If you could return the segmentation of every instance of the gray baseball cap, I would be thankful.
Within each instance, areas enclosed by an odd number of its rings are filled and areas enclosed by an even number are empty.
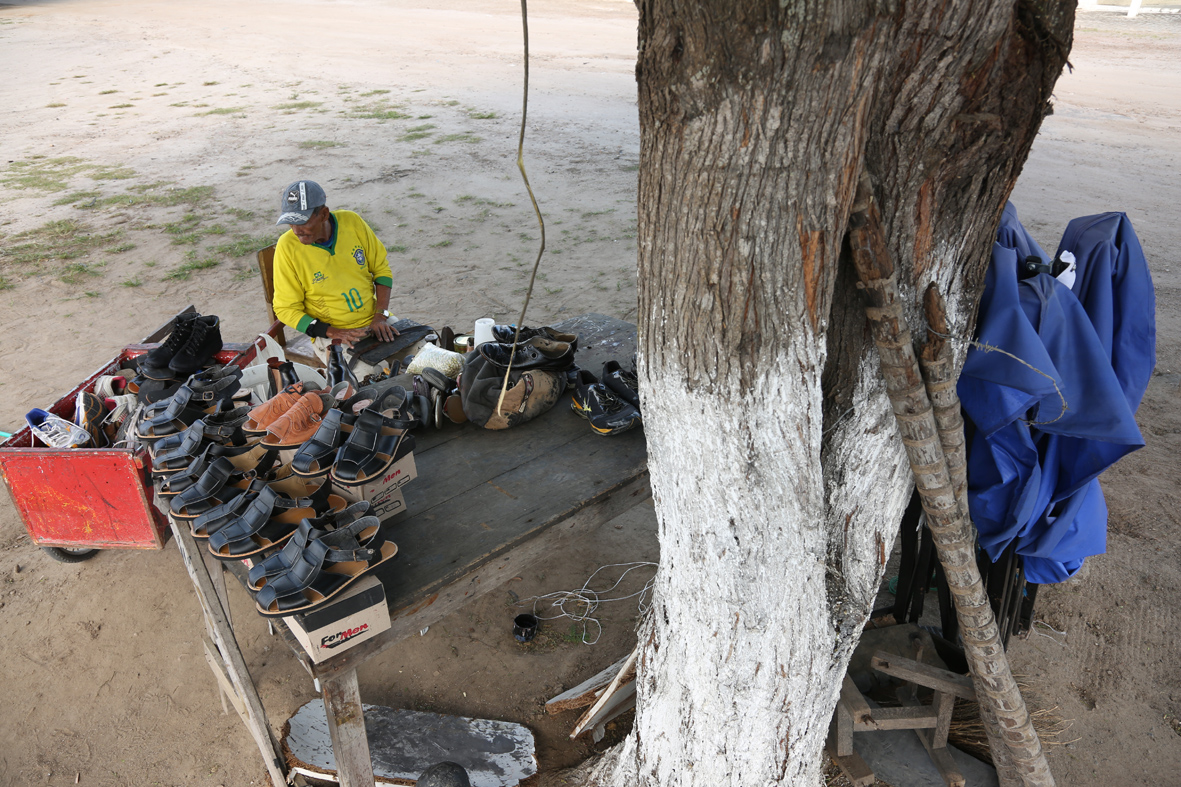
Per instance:
[[[320,185],[313,181],[307,180],[301,180],[293,183],[282,192],[280,199],[280,213],[276,224],[302,225],[306,223],[317,208],[326,205],[326,194]]]

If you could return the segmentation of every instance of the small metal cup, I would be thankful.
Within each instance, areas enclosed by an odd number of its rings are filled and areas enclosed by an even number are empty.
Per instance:
[[[513,632],[514,638],[521,643],[526,643],[531,641],[535,636],[539,623],[538,618],[531,614],[520,614],[514,619]]]

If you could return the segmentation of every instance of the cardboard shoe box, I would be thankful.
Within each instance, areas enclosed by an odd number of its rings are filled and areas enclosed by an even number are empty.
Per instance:
[[[333,492],[344,498],[350,503],[366,500],[370,502],[371,513],[384,521],[405,510],[405,501],[400,488],[417,477],[417,471],[413,453],[411,452],[394,463],[380,477],[359,485],[351,486],[333,481]]]
[[[315,663],[319,663],[377,635],[390,628],[390,618],[383,585],[371,575],[355,581],[337,600],[303,614],[284,617],[285,621],[293,634]]]

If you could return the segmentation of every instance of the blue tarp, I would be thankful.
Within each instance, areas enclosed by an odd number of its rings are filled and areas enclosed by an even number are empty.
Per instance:
[[[978,343],[994,349],[971,348],[957,388],[965,414],[975,428],[969,447],[969,504],[982,546],[994,563],[1014,540],[1030,582],[1060,582],[1079,570],[1085,557],[1106,551],[1107,508],[1096,477],[1116,460],[1145,444],[1133,417],[1155,366],[1154,292],[1143,252],[1125,213],[1108,213],[1076,219],[1069,224],[1059,249],[1074,253],[1079,268],[1071,288],[1046,273],[1019,279],[1027,256],[1051,260],[1019,222],[1014,206],[1007,205],[994,245],[978,319]]]

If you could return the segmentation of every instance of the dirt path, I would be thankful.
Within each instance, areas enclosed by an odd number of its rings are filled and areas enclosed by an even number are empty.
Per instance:
[[[244,340],[266,327],[252,253],[278,236],[272,217],[278,190],[299,175],[325,184],[332,206],[360,210],[387,244],[401,284],[393,303],[398,314],[463,329],[482,316],[505,318],[516,312],[538,232],[514,165],[520,102],[519,19],[512,4],[385,2],[160,4],[140,0],[64,1],[0,7],[0,70],[9,75],[1,118],[0,296],[7,331],[0,343],[0,429],[13,430],[29,407],[47,403],[108,357],[189,303],[222,317],[226,340]],[[1051,753],[1062,784],[1169,783],[1181,763],[1181,739],[1166,717],[1181,715],[1177,638],[1178,576],[1179,331],[1178,128],[1181,19],[1080,16],[1072,75],[1060,82],[1056,103],[1014,196],[1026,225],[1049,247],[1072,216],[1108,209],[1128,210],[1144,243],[1157,285],[1160,368],[1139,415],[1149,447],[1120,464],[1105,480],[1113,520],[1109,555],[1093,560],[1084,580],[1045,590],[1038,616],[1054,628],[1014,645],[1014,659],[1075,722],[1079,743]],[[259,756],[234,715],[224,717],[200,648],[199,613],[173,546],[158,553],[110,552],[77,567],[54,563],[30,544],[10,504],[0,504],[1,738],[0,784],[143,784],[244,785],[261,782]],[[548,250],[532,313],[538,323],[590,310],[634,319],[637,128],[634,79],[635,9],[629,1],[531,3],[533,59],[527,165],[547,219]],[[635,600],[605,606],[601,642],[587,647],[568,621],[555,621],[541,646],[521,651],[511,639],[512,598],[576,588],[601,564],[656,559],[653,515],[644,506],[361,670],[362,691],[368,702],[522,721],[537,732],[544,767],[570,764],[587,751],[563,740],[572,718],[543,716],[543,700],[612,662],[630,647]],[[314,694],[311,683],[237,593],[234,612],[246,656],[276,726]]]

